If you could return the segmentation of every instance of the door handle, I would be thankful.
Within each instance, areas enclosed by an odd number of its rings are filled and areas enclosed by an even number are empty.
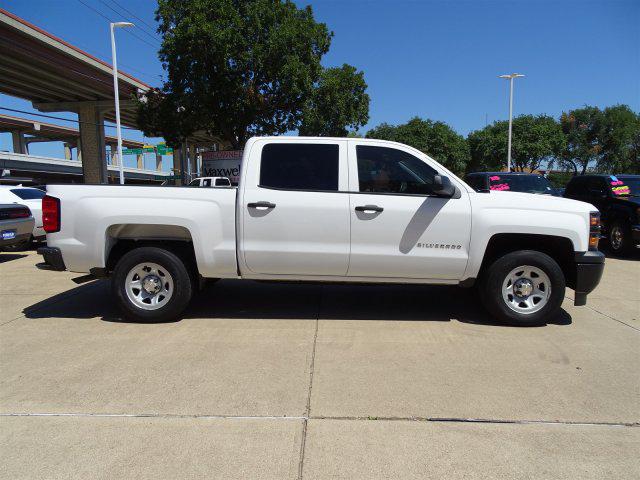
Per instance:
[[[355,207],[355,211],[362,212],[381,212],[385,209],[376,205],[365,205],[363,206],[357,206]]]
[[[276,207],[276,204],[274,203],[269,202],[265,201],[261,201],[257,202],[247,203],[248,208],[254,208],[256,209],[261,208],[272,209]]]

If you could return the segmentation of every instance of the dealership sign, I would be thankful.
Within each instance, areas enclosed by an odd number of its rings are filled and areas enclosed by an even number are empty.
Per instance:
[[[243,151],[238,150],[232,151],[210,151],[201,153],[202,159],[202,167],[201,176],[212,177],[227,177],[234,184],[239,183],[240,169]]]

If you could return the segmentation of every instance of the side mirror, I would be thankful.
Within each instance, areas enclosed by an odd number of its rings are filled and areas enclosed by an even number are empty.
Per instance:
[[[449,198],[453,197],[455,193],[455,186],[453,185],[448,177],[441,175],[434,176],[433,191],[434,194],[440,197],[444,197]]]

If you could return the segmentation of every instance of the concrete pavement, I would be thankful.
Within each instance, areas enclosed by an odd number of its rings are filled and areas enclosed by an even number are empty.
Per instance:
[[[434,287],[277,285],[222,280],[200,294],[181,322],[149,325],[122,322],[111,304],[106,281],[75,286],[69,273],[40,272],[33,267],[39,257],[29,251],[24,255],[0,253],[0,450],[2,465],[0,478],[472,478],[638,478],[640,474],[640,345],[638,260],[608,259],[602,284],[590,298],[588,307],[575,308],[566,300],[564,317],[544,327],[523,329],[494,325],[470,291]]]

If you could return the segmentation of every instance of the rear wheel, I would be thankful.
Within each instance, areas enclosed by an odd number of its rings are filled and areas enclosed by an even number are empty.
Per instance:
[[[157,247],[143,247],[132,250],[124,255],[117,263],[112,276],[112,292],[126,318],[136,321],[147,322],[158,322],[169,321],[177,319],[190,302],[193,292],[193,282],[183,261],[172,252]]]
[[[487,270],[480,286],[482,302],[490,313],[501,322],[519,326],[531,326],[540,325],[553,320],[558,316],[565,292],[566,285],[564,275],[561,269],[554,259],[543,253],[535,251],[524,250],[510,253],[494,261]]]

